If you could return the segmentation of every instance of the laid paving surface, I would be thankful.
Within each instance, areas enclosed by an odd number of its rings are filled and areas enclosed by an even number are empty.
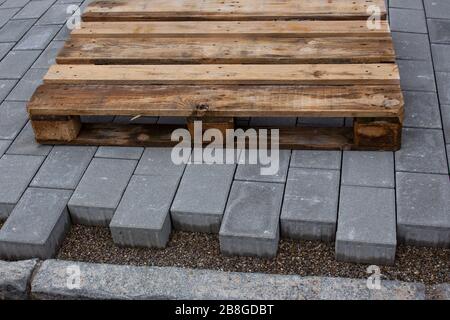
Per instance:
[[[328,248],[328,253],[335,255],[333,244],[337,229],[339,238],[376,249],[380,244],[376,230],[388,231],[385,237],[391,246],[390,261],[396,248],[396,260],[418,257],[419,252],[446,256],[447,263],[443,268],[448,275],[448,250],[450,246],[450,181],[449,177],[450,157],[450,8],[447,0],[390,1],[390,18],[406,103],[402,150],[395,152],[281,151],[280,172],[273,176],[260,175],[260,165],[227,165],[220,169],[198,165],[174,165],[170,159],[171,149],[148,148],[80,147],[37,145],[27,116],[26,104],[70,32],[64,24],[67,18],[66,9],[70,2],[86,5],[88,1],[68,1],[46,0],[14,1],[0,1],[0,191],[0,220],[4,221],[33,188],[42,188],[72,193],[67,207],[72,222],[77,224],[109,226],[111,221],[134,231],[128,238],[128,245],[161,246],[160,241],[153,242],[137,241],[143,230],[157,232],[166,239],[170,229],[209,231],[214,235],[196,235],[186,244],[201,251],[197,240],[206,248],[212,248],[199,240],[208,238],[217,245],[221,228],[223,252],[238,254],[279,254],[270,263],[276,264],[280,256],[298,263],[301,256],[317,253],[316,261],[324,257],[313,248]],[[300,119],[274,119],[272,124],[288,126],[303,125],[343,126],[351,124],[349,119]],[[408,274],[415,268],[419,274],[435,272],[441,281],[440,271],[408,261],[407,266],[395,270]],[[144,117],[135,121],[141,123],[184,123],[185,119]],[[296,245],[283,238],[318,239],[326,242],[302,243],[302,250],[283,251]],[[128,117],[110,117],[95,119],[83,117],[83,121],[130,122]],[[245,118],[238,120],[242,124],[270,124],[271,119]],[[136,192],[129,181],[148,181],[146,192]],[[96,248],[88,247],[85,252],[78,252],[76,246],[71,254],[81,259],[92,252],[100,253]],[[371,232],[354,233],[356,226],[377,223]],[[440,249],[402,249],[404,244],[426,245]],[[351,261],[360,261],[360,253],[355,248],[349,249]],[[238,187],[247,184],[251,186],[264,186],[263,191]],[[141,219],[149,209],[155,214],[154,219]],[[348,265],[335,262],[330,254],[330,263],[348,270]],[[61,212],[57,203],[48,207],[49,212]],[[366,201],[366,190],[373,190],[374,197]],[[360,212],[370,212],[376,221],[363,216]],[[153,191],[160,180],[161,195]],[[263,239],[264,246],[255,245],[255,239]],[[289,270],[303,272],[284,262]],[[111,254],[106,247],[99,245],[106,255]],[[308,260],[299,264],[307,270]],[[219,257],[224,263],[234,258]],[[372,256],[366,262],[379,262]],[[231,235],[232,245],[225,245]],[[50,220],[44,229],[51,230]],[[270,270],[281,272],[282,266]],[[116,236],[117,243],[126,242]],[[23,228],[30,227],[25,220]],[[355,190],[346,195],[348,189]]]

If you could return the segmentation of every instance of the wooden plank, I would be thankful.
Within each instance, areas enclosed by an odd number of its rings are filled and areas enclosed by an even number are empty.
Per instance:
[[[295,117],[299,116],[314,117],[399,117],[403,111],[403,99],[399,86],[238,86],[205,86],[111,85],[46,85],[39,86],[30,102],[28,107],[31,115],[95,115],[154,116],[191,116],[236,117],[266,116],[271,117]]]
[[[170,125],[124,125],[107,123],[105,124],[83,124],[82,129],[77,138],[69,142],[56,140],[38,140],[39,143],[46,144],[92,145],[113,146],[132,146],[155,147],[174,147],[179,141],[171,141],[171,136],[172,132],[181,127]],[[331,150],[349,150],[353,148],[353,135],[352,128],[305,128],[280,128],[280,142],[279,147],[282,149],[308,149]]]
[[[395,55],[391,38],[342,38],[246,38],[238,40],[227,38],[175,38],[132,38],[128,39],[124,38],[77,38],[69,40],[57,58],[58,64],[186,64],[268,64],[335,63],[372,63],[395,62]]]
[[[271,37],[303,38],[310,37],[379,37],[390,36],[388,21],[380,21],[380,29],[368,28],[366,20],[351,20],[349,21],[212,21],[174,21],[166,22],[162,21],[144,22],[82,22],[79,28],[72,30],[71,37],[76,38],[108,37],[123,38],[142,38],[175,37],[179,38],[190,37],[235,38],[264,36]]]
[[[216,0],[201,1],[197,0],[186,0],[182,1],[176,0],[135,0],[131,1],[125,0],[105,0],[92,2],[86,9],[83,15],[83,21],[129,21],[168,20],[257,20],[320,19],[364,19],[371,16],[372,12],[368,11],[373,5],[379,7],[382,18],[386,17],[386,10],[384,0],[353,0],[349,1],[331,0],[237,0],[230,1]]]
[[[304,64],[282,65],[215,65],[82,65],[52,65],[44,79],[44,83],[63,84],[170,84],[214,84],[218,85],[225,84],[259,85],[266,84],[289,85],[317,85],[382,84],[386,85],[393,84],[399,84],[398,66],[394,64]]]

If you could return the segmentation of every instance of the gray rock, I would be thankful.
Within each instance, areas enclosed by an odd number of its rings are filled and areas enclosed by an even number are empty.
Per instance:
[[[441,129],[441,119],[438,100],[437,93],[433,92],[405,91],[403,93],[405,104],[405,110],[404,127],[431,128]]]
[[[336,237],[336,260],[343,261],[361,263],[380,264],[393,264],[395,259],[396,243],[395,191],[392,189],[365,187],[358,187],[342,186],[341,190],[337,230]]]
[[[20,79],[34,62],[40,54],[42,52],[35,50],[28,50],[26,51],[10,51],[6,57],[0,62],[0,78],[7,79]]]
[[[426,15],[429,18],[446,19],[450,19],[450,3],[446,0],[425,0],[424,3],[425,7]]]
[[[115,213],[110,225],[111,234],[115,243],[123,246],[140,247],[151,247],[164,248],[168,242],[171,230],[171,223],[169,211],[172,202],[178,185],[178,179],[173,177],[155,176],[150,177],[144,176],[133,176]]]
[[[37,265],[37,260],[23,260],[25,261],[12,262],[0,261],[0,300],[21,300],[28,299],[29,295],[29,290],[31,282],[31,278],[33,271]]]
[[[26,20],[12,20],[8,21],[0,31],[0,42],[16,42],[20,40],[25,33],[29,30],[36,20],[30,19]]]
[[[171,215],[174,228],[181,230],[204,232],[218,233],[219,231],[227,200],[235,171],[236,166],[231,164],[189,164],[187,166],[171,208]]]
[[[389,299],[398,300],[425,299],[424,285],[400,282],[382,281],[382,290],[368,290],[365,279],[302,277],[291,275],[272,275],[256,273],[238,273],[193,269],[150,267],[140,267],[81,263],[53,260],[47,260],[42,265],[33,279],[31,296],[36,299],[164,299],[193,300],[202,299],[231,300],[237,299],[252,300],[316,300],[331,297],[338,297],[342,299]],[[69,289],[67,285],[67,271],[72,269],[79,268],[81,275],[80,287]]]
[[[102,146],[100,147],[99,147],[95,155],[95,157],[105,158],[128,159],[135,160],[139,160],[141,157],[144,150],[144,148],[138,147],[114,147]]]
[[[339,184],[340,172],[336,170],[306,169],[297,169],[291,168],[288,176],[280,221],[281,227],[281,236],[284,237],[298,239],[331,241],[335,238],[337,218],[337,212],[339,193]]]
[[[332,169],[339,170],[341,167],[341,151],[324,151],[302,150],[293,150],[292,153],[292,157],[290,165],[292,167],[303,168],[326,169]]]
[[[249,152],[250,151],[246,150],[240,153],[239,164],[237,168],[235,176],[235,180],[247,181],[266,182],[272,182],[283,183],[286,181],[288,168],[289,168],[291,150],[279,150],[279,159],[278,168],[274,167],[276,172],[275,174],[263,175],[260,168],[269,168],[270,164],[263,163],[258,154],[258,164],[250,164]],[[276,162],[272,162],[274,166]],[[259,149],[258,152],[262,152]],[[271,155],[270,151],[268,155]]]
[[[55,146],[50,153],[42,166],[31,183],[31,186],[38,187],[65,189],[75,189],[96,151],[96,147],[70,146]]]
[[[342,184],[352,186],[365,186],[378,187],[393,188],[395,187],[394,170],[394,156],[392,152],[371,152],[345,151],[343,156],[342,177]]]
[[[417,33],[427,33],[427,28],[424,11],[420,10],[415,10],[400,8],[392,8],[389,10],[390,18],[390,25],[392,31],[406,32]]]
[[[436,71],[445,72],[450,72],[450,43],[449,45],[445,44],[432,44],[433,59],[434,63],[434,68]]]
[[[25,155],[37,155],[44,156],[48,155],[52,148],[52,146],[39,144],[36,142],[34,132],[29,121],[22,130],[18,136],[11,145],[7,152],[8,154]]]
[[[14,16],[14,19],[23,19],[38,18],[47,11],[50,7],[55,1],[56,0],[42,0],[38,1],[32,1],[27,4],[18,14]]]
[[[73,223],[88,225],[97,225],[108,226],[120,201],[123,194],[136,166],[137,161],[131,160],[107,159],[94,158],[91,162],[70,200],[68,206]]]
[[[35,25],[28,31],[15,47],[15,50],[44,50],[60,29],[60,26],[39,26]]]
[[[392,36],[395,49],[396,56],[398,59],[413,60],[431,60],[431,55],[430,46],[428,36],[427,34],[408,33],[400,32],[392,32]]]
[[[33,177],[39,168],[44,159],[43,157],[31,156],[26,156],[4,155],[0,160],[0,190],[2,190],[0,193],[0,219],[4,220],[8,217],[17,203]]]
[[[428,91],[435,92],[436,88],[434,75],[433,68],[431,61],[426,61],[398,60],[397,63],[399,68],[400,76],[401,86],[403,90],[414,91]]]
[[[272,257],[276,255],[278,247],[279,235],[279,219],[284,188],[284,185],[275,183],[251,182],[245,182],[235,181],[232,186],[229,198],[219,234],[221,252],[230,255],[250,255],[257,256]]]
[[[450,104],[450,73],[444,72],[436,72],[436,78],[439,96],[440,102],[442,104],[446,104],[446,105]]]
[[[34,93],[36,89],[42,82],[43,78],[48,71],[45,69],[30,69],[19,82],[12,92],[8,96],[6,100],[11,101],[29,101]]]
[[[183,173],[185,168],[185,164],[178,165],[173,163],[171,156],[172,148],[146,148],[137,166],[135,174],[139,175],[160,176],[175,176],[180,179]],[[187,153],[191,153],[188,149]]]
[[[42,68],[46,69],[50,68],[51,65],[55,64],[55,59],[58,54],[64,45],[64,41],[52,41],[43,52],[33,65],[32,68]]]
[[[27,122],[28,116],[26,109],[25,103],[19,102],[5,102],[0,105],[0,139],[8,139],[12,140],[18,135]]]
[[[65,237],[66,234],[70,227],[70,219],[66,206],[72,192],[67,190],[48,189],[40,188],[28,188],[12,212],[10,216],[0,231],[0,257],[8,259],[22,259],[37,258],[46,259],[54,256]]]
[[[437,173],[448,174],[448,169],[446,161],[445,146],[442,131],[440,130],[428,129],[419,129],[405,128],[403,131],[403,137],[402,148],[395,153],[396,165],[396,171],[431,173]]]
[[[407,244],[425,246],[450,247],[450,183],[448,175],[417,174],[411,173],[397,173],[397,226],[399,241]]]
[[[428,19],[428,26],[430,39],[432,43],[450,43],[450,20],[449,20]]]

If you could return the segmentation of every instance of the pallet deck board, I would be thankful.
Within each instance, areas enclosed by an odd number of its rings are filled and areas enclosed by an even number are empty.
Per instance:
[[[86,115],[161,116],[192,116],[196,114],[196,107],[200,105],[208,105],[208,115],[216,117],[250,117],[254,116],[267,117],[292,117],[303,116],[326,117],[397,117],[403,106],[403,99],[398,86],[232,86],[181,86],[161,85],[84,85],[80,86],[70,85],[49,85],[45,84],[38,88],[29,105],[31,115]],[[68,99],[69,95],[78,99]]]
[[[138,38],[189,38],[193,37],[222,38],[238,39],[251,37],[294,38],[327,37],[362,37],[366,38],[390,36],[389,24],[385,21],[380,21],[380,28],[367,29],[367,19],[363,20],[333,21],[300,21],[160,21],[104,22],[82,22],[79,28],[74,29],[71,34],[71,38],[125,38],[129,39]]]
[[[397,65],[384,0],[109,0],[93,1],[83,13],[81,27],[72,31],[69,39],[28,104],[28,110],[38,142],[57,144],[171,146],[170,132],[179,126],[103,124],[82,124],[80,116],[127,116],[186,117],[190,132],[194,121],[203,120],[205,127],[218,129],[233,128],[237,117],[308,117],[313,118],[336,117],[353,118],[354,127],[334,128],[280,128],[280,147],[298,149],[375,150],[397,150],[400,146],[404,104]]]
[[[215,0],[202,1],[196,0],[186,0],[182,1],[176,0],[135,0],[131,1],[123,0],[112,0],[108,1],[95,1],[88,7],[83,16],[84,21],[137,21],[160,20],[164,21],[179,20],[248,20],[313,19],[342,19],[346,20],[366,18],[372,15],[369,9],[373,6],[380,8],[380,14],[383,19],[386,15],[386,10],[384,0],[353,0],[349,1],[335,0],[243,0],[235,0],[231,1]]]
[[[360,38],[356,39],[347,37],[335,38],[246,38],[238,40],[230,38],[150,38],[113,38],[96,37],[92,38],[73,38],[68,41],[57,58],[58,64],[186,64],[290,64],[325,63],[395,63],[395,54],[391,38]]]

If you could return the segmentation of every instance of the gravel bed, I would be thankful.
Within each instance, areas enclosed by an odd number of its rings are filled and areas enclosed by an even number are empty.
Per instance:
[[[59,259],[87,262],[134,265],[141,266],[171,266],[241,272],[259,272],[277,274],[296,274],[302,276],[326,276],[356,278],[367,278],[366,269],[368,265],[336,262],[334,258],[334,245],[320,242],[304,241],[281,240],[277,257],[273,259],[268,259],[245,257],[227,257],[220,254],[218,235],[182,232],[174,231],[166,249],[121,248],[114,244],[107,228],[81,226],[77,225],[72,227],[62,246],[58,255]],[[390,267],[382,266],[381,270],[384,279],[423,283],[427,285],[450,282],[450,250],[439,248],[424,248],[405,246],[398,246],[397,251],[396,264]]]

